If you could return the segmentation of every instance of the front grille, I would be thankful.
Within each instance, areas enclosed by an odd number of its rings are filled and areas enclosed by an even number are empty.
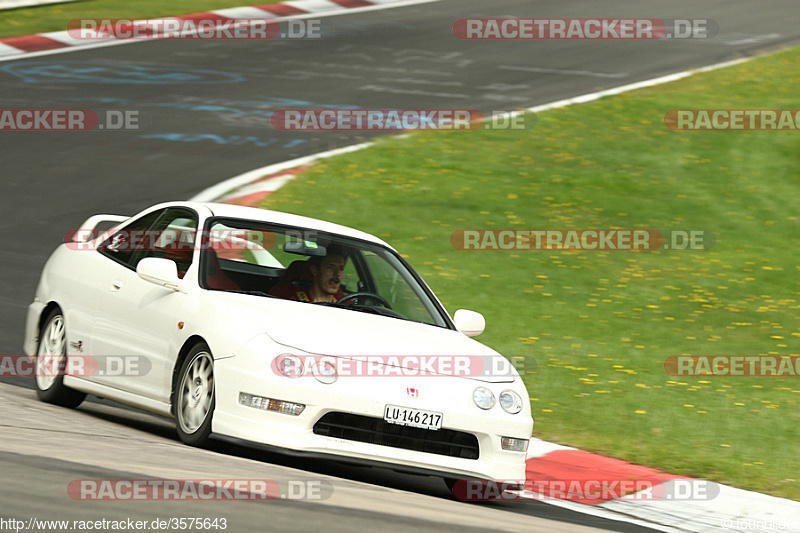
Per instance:
[[[475,460],[479,458],[478,440],[473,434],[446,429],[441,429],[437,431],[391,424],[382,419],[339,412],[331,412],[324,415],[313,427],[314,434],[355,441],[434,454]]]

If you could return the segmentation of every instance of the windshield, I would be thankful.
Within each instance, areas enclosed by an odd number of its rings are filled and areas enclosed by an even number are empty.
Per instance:
[[[236,219],[218,218],[211,220],[203,235],[202,250],[201,286],[208,289],[238,292],[297,301],[305,304],[334,306],[351,311],[364,312],[444,327],[448,327],[444,312],[410,269],[394,252],[385,247],[359,240],[297,227],[286,227]]]

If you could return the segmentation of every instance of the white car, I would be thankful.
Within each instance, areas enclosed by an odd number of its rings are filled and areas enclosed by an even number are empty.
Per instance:
[[[95,215],[53,252],[45,265],[34,301],[28,309],[24,349],[37,360],[36,386],[41,400],[75,408],[88,393],[176,419],[177,434],[189,445],[203,445],[212,435],[290,452],[319,455],[443,477],[451,483],[458,479],[525,480],[525,454],[533,426],[527,393],[517,370],[495,351],[469,338],[484,331],[484,318],[474,311],[458,310],[452,319],[422,279],[392,247],[374,236],[339,225],[290,214],[223,204],[186,202],[158,204],[132,217]],[[108,360],[125,358],[124,371],[110,372]],[[90,372],[72,360],[93,361]],[[64,372],[46,372],[58,363]]]

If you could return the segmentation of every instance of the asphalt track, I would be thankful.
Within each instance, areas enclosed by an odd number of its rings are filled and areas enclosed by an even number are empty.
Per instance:
[[[444,0],[430,4],[322,18],[320,40],[228,41],[153,41],[0,62],[0,100],[3,108],[69,108],[137,110],[143,118],[140,131],[22,132],[0,134],[0,168],[3,190],[0,200],[0,354],[20,354],[26,306],[33,296],[41,266],[66,233],[94,212],[132,213],[159,201],[187,198],[224,179],[250,169],[372,138],[362,133],[297,133],[277,131],[269,125],[269,113],[280,108],[466,108],[485,112],[526,107],[766,51],[800,42],[794,0],[630,1],[598,2],[590,1]],[[540,531],[643,530],[534,503],[470,505],[451,500],[439,480],[269,455],[221,443],[212,452],[187,448],[178,443],[167,421],[101,402],[88,403],[74,412],[37,403],[29,384],[6,378],[0,385],[0,516],[84,519],[132,517],[228,516],[232,530],[435,530],[449,527]],[[184,502],[75,502],[67,497],[64,486],[75,478],[218,477],[259,477],[275,479],[331,479],[335,494],[326,501],[218,502],[195,504]],[[451,34],[457,18],[509,16],[525,17],[712,18],[721,28],[712,40],[630,41],[461,41]],[[335,198],[336,184],[328,184],[321,193]]]

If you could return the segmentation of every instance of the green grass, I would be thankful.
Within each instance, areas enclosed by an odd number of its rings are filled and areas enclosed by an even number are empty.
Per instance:
[[[276,3],[281,0],[259,0],[254,2],[246,0],[171,0],[167,2],[156,0],[138,0],[134,2],[121,2],[117,0],[81,0],[81,1],[37,7],[0,11],[0,38],[14,37],[46,32],[66,30],[70,20],[83,18],[92,19],[147,19],[195,13],[226,8]]]
[[[523,131],[428,132],[381,140],[375,147],[322,162],[266,200],[265,207],[313,216],[356,227],[380,236],[406,254],[451,311],[464,307],[481,311],[487,318],[487,331],[478,339],[507,355],[525,355],[529,370],[525,375],[535,421],[535,436],[667,470],[800,500],[800,409],[800,378],[674,378],[664,373],[663,360],[677,354],[799,354],[800,322],[797,260],[800,186],[800,132],[673,132],[663,124],[666,111],[679,108],[797,108],[796,85],[791,75],[800,60],[799,48],[737,66],[696,76],[682,81],[540,114],[535,129]],[[685,228],[712,230],[718,239],[714,248],[706,251],[605,252],[545,251],[457,251],[448,242],[452,231],[464,228]]]

